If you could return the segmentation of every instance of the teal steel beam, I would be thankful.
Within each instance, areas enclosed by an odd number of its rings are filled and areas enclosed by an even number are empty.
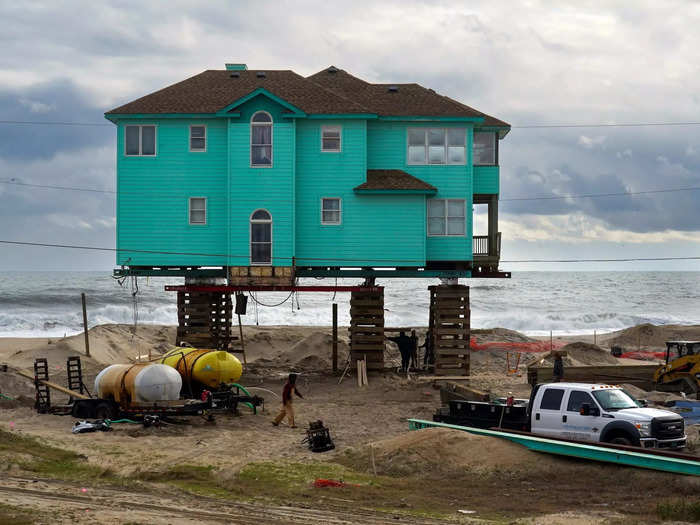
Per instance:
[[[177,268],[126,268],[113,269],[113,276],[119,278],[132,276],[151,277],[226,277],[227,273],[226,269],[203,269],[187,267]]]
[[[531,450],[553,454],[605,462],[615,463],[634,467],[643,468],[696,476],[700,476],[700,461],[675,457],[671,457],[649,453],[608,448],[591,444],[576,443],[507,432],[475,428],[418,419],[409,419],[409,430],[416,430],[431,427],[437,427],[450,428],[475,434],[506,439],[524,446]]]
[[[351,270],[337,269],[315,268],[305,268],[297,267],[294,274],[298,277],[348,277],[352,278],[359,277],[394,278],[400,277],[405,278],[466,278],[471,277],[471,271],[467,270],[462,271],[456,270],[377,270],[367,269]]]

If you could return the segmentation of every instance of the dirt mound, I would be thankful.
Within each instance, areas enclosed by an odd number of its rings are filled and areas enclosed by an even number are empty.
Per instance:
[[[617,359],[608,351],[596,345],[582,342],[574,342],[564,346],[559,350],[567,352],[566,358],[573,365],[595,365],[618,364]]]
[[[471,336],[475,339],[477,343],[494,342],[535,342],[536,340],[516,331],[503,328],[494,328],[490,329],[471,329]]]
[[[371,471],[372,449],[374,454],[374,461],[378,474],[397,476],[420,474],[440,475],[468,470],[485,471],[504,470],[511,471],[541,468],[561,467],[566,460],[533,452],[521,446],[503,439],[477,435],[458,430],[441,428],[430,428],[403,434],[396,437],[372,443],[363,447],[351,450],[345,455],[354,469]]]
[[[621,346],[626,349],[636,350],[639,345],[642,349],[654,348],[665,349],[665,342],[671,340],[700,340],[700,325],[655,325],[647,323],[625,329],[619,332],[615,332],[612,337],[606,340],[606,344]]]

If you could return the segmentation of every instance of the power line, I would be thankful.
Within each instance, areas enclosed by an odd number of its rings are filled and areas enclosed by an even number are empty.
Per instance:
[[[525,125],[516,125],[510,127],[513,129],[536,129],[559,128],[595,128],[618,127],[650,127],[673,126],[693,126],[700,125],[700,122],[658,122],[654,123],[650,122],[644,123],[611,123],[577,124],[547,124]]]
[[[514,201],[554,200],[584,198],[592,198],[618,196],[628,196],[649,194],[664,193],[700,190],[700,187],[686,187],[684,188],[678,188],[640,191],[632,192],[633,191],[623,192],[592,194],[560,195],[554,196],[530,197],[522,197],[499,199],[499,202]]]
[[[514,125],[510,127],[513,129],[550,129],[573,128],[606,128],[647,127],[684,126],[695,126],[700,125],[700,121],[688,121],[686,122],[650,122],[628,123],[596,123],[584,124],[580,123],[566,124],[536,124]],[[81,126],[104,127],[113,127],[113,124],[92,122],[47,121],[0,120],[0,124],[17,125],[39,125],[62,126]]]
[[[689,191],[696,191],[700,190],[700,186],[696,187],[690,187],[635,191],[592,194],[573,194],[549,196],[529,197],[500,198],[499,202],[527,201],[548,200],[560,200],[584,198],[593,198],[619,196],[629,196],[650,194],[680,192]],[[11,179],[9,180],[0,180],[0,183],[4,184],[46,189],[51,189],[73,191],[78,191],[109,194],[118,194],[113,190],[102,190],[94,188],[74,187],[25,183]],[[120,195],[159,196],[166,196],[170,197],[185,196],[189,196],[189,194],[179,193],[173,192],[167,193],[133,192],[121,191]],[[240,198],[235,200],[240,202]],[[253,202],[252,199],[247,202]]]
[[[34,125],[64,126],[79,126],[102,127],[107,127],[105,126],[113,127],[115,124],[99,123],[78,122],[56,121],[32,121],[10,120],[0,120],[0,124]]]
[[[60,248],[115,252],[178,255],[201,256],[236,258],[242,258],[249,259],[249,255],[214,254],[191,252],[178,252],[116,248],[60,244],[20,241],[0,240],[0,243],[5,244],[26,246]],[[695,260],[700,260],[700,256],[686,256],[684,257],[655,257],[621,258],[581,259],[546,259],[512,260],[501,260],[502,263],[573,263],[606,262],[633,262],[656,261]],[[298,260],[306,261],[364,262],[372,261],[376,262],[380,261],[402,263],[421,263],[425,261],[413,260],[383,259],[376,259],[318,258],[302,257]],[[292,257],[271,257],[274,259],[289,260],[296,259]]]

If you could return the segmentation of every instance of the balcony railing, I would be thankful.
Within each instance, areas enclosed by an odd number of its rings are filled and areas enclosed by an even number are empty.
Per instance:
[[[495,246],[491,247],[490,245],[488,236],[473,236],[473,253],[474,257],[493,257],[498,258],[500,257],[501,241],[501,233],[498,231]]]

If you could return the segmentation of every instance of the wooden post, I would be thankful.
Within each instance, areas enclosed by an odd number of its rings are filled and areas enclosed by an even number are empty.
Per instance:
[[[241,314],[237,314],[239,327],[239,331],[241,346],[241,351],[243,355],[244,366],[245,365],[247,365],[247,361],[245,351],[245,347],[243,334],[241,318]]]
[[[597,332],[598,331],[594,330],[594,345],[597,345]]]
[[[553,349],[553,332],[554,331],[550,330],[550,353]]]
[[[89,339],[88,332],[88,327],[86,307],[86,297],[85,293],[81,293],[82,306],[83,322],[84,327],[85,347],[85,356],[90,357]]]
[[[338,307],[337,303],[332,303],[332,320],[333,324],[332,345],[332,367],[333,373],[338,373]]]

